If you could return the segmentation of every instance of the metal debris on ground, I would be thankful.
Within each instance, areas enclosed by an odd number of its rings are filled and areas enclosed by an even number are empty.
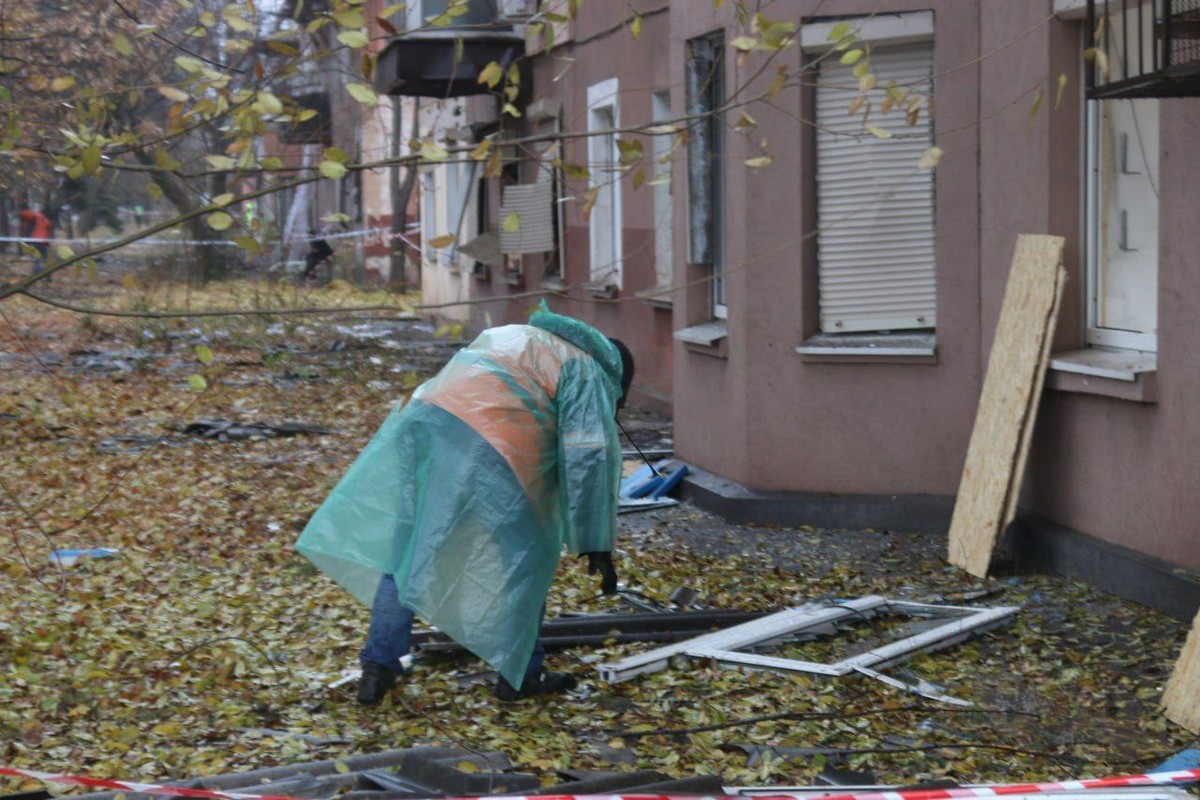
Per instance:
[[[688,611],[644,612],[628,614],[601,614],[564,616],[544,620],[541,627],[541,642],[548,649],[585,645],[599,645],[621,642],[652,642],[677,641],[694,637],[702,632],[744,623],[765,616],[765,612],[754,612],[735,610],[693,610]],[[414,630],[412,640],[415,648],[423,652],[460,652],[462,647],[435,629]]]
[[[679,505],[679,501],[672,498],[620,498],[618,506],[618,514],[624,514],[666,508]]]
[[[811,604],[778,612],[753,621],[660,648],[599,667],[601,680],[613,683],[666,668],[671,658],[678,656],[709,659],[723,665],[815,674],[834,677],[857,673],[883,679],[878,670],[906,659],[917,652],[929,652],[949,646],[1006,621],[1020,609],[1016,606],[981,608],[908,602],[873,595],[832,604]],[[799,638],[809,639],[838,632],[838,624],[857,619],[870,619],[883,613],[936,620],[940,623],[921,632],[833,663],[822,663],[744,652],[748,648],[768,646]],[[916,692],[927,697],[961,704],[965,702],[918,686]],[[914,688],[887,677],[884,682],[910,690]]]
[[[109,791],[73,796],[73,800],[114,800],[119,793],[132,800],[166,794],[185,794],[224,797],[272,796],[317,800],[337,796],[339,800],[396,800],[400,798],[477,797],[507,794],[533,796],[649,794],[660,795],[721,795],[724,789],[719,779],[708,775],[677,779],[656,771],[611,772],[607,771],[558,771],[563,781],[544,787],[539,776],[512,771],[511,761],[502,753],[429,746],[268,768],[219,776],[170,781],[171,786],[139,783],[123,792]],[[156,791],[137,793],[137,786]]]
[[[263,438],[289,437],[301,434],[314,435],[321,435],[333,433],[331,429],[318,425],[295,422],[286,422],[278,424],[262,423],[247,423],[216,419],[199,419],[184,426],[180,429],[183,433],[206,439],[215,439],[219,441],[230,441]]]
[[[1200,781],[1200,769],[1055,782],[959,786],[951,780],[908,786],[868,786],[726,787],[715,777],[703,775],[678,779],[650,770],[623,772],[562,770],[557,773],[567,781],[545,787],[536,775],[511,772],[512,764],[503,753],[435,747],[430,746],[309,763],[303,763],[169,783],[146,783],[13,769],[0,766],[0,775],[38,779],[49,785],[70,785],[108,790],[73,796],[77,800],[115,800],[120,797],[182,796],[220,800],[319,800],[336,796],[341,800],[399,800],[435,797],[481,797],[505,794],[519,798],[551,795],[559,800],[601,799],[626,800],[653,795],[664,800],[682,800],[687,796],[758,797],[839,800],[945,800],[1004,796],[1022,800],[1034,800],[1054,795],[1065,800],[1185,800],[1191,796],[1176,786]]]
[[[153,357],[148,351],[135,349],[128,350],[105,352],[92,350],[77,350],[70,353],[72,357],[71,368],[75,370],[87,370],[105,372],[132,372],[141,364]]]
[[[129,434],[110,437],[98,442],[95,449],[99,452],[109,454],[117,454],[133,452],[139,452],[149,447],[157,445],[180,446],[184,445],[182,441],[146,434]]]

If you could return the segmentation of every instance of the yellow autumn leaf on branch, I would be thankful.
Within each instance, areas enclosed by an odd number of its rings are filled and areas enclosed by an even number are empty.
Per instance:
[[[227,229],[232,225],[233,219],[228,213],[222,212],[215,212],[207,216],[206,221],[210,228],[219,231],[223,231]]]
[[[379,102],[378,95],[372,87],[362,83],[350,83],[345,86],[348,93],[358,102],[371,107],[377,106]]]
[[[161,95],[174,102],[185,102],[190,99],[190,95],[183,91],[174,87],[168,86],[160,86],[156,89]]]
[[[317,166],[318,170],[325,178],[336,179],[343,177],[347,172],[346,168],[343,164],[330,160],[321,161]]]
[[[938,165],[944,152],[942,148],[935,146],[931,146],[923,152],[918,161],[918,169],[933,169]]]
[[[365,48],[369,43],[369,38],[365,30],[350,30],[340,32],[337,37],[339,42],[349,47],[356,48]]]

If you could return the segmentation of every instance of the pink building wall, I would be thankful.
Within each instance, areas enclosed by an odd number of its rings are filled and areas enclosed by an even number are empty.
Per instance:
[[[494,268],[488,280],[475,280],[472,291],[475,298],[514,296],[511,301],[481,305],[474,314],[475,323],[525,320],[535,300],[527,293],[549,287],[569,287],[569,297],[547,296],[551,309],[575,316],[626,342],[634,353],[637,365],[632,402],[670,414],[672,387],[671,311],[655,307],[635,295],[655,285],[653,188],[645,185],[634,191],[631,173],[620,179],[623,214],[623,285],[616,298],[595,297],[580,287],[589,280],[589,229],[577,200],[564,203],[565,231],[563,236],[564,270],[561,282],[544,282],[541,258],[525,258],[523,281],[512,285]],[[611,78],[618,79],[620,125],[644,124],[651,119],[651,94],[669,88],[670,65],[664,44],[669,34],[669,1],[638,3],[643,18],[641,35],[634,40],[628,27],[629,9],[618,3],[583,3],[573,25],[573,38],[555,45],[552,54],[533,57],[531,102],[550,100],[561,104],[561,127],[566,132],[587,131],[587,87]],[[561,157],[569,164],[587,165],[587,138],[565,138]],[[565,195],[581,199],[588,187],[586,179],[567,178]],[[651,158],[650,139],[643,139],[648,162]],[[676,193],[676,216],[685,212]]]
[[[788,88],[775,99],[776,109],[759,105],[749,109],[759,124],[753,136],[770,138],[773,163],[757,173],[741,164],[751,153],[744,137],[727,136],[725,226],[729,316],[727,341],[715,349],[675,343],[676,453],[700,467],[751,489],[846,495],[943,496],[949,504],[957,490],[1016,238],[1021,232],[1064,235],[1069,282],[1055,338],[1056,352],[1080,348],[1083,341],[1081,23],[1054,19],[1050,0],[883,2],[873,0],[773,3],[771,19],[798,19],[819,8],[822,17],[928,10],[934,12],[935,142],[946,151],[936,173],[937,353],[934,363],[904,363],[876,357],[865,363],[821,361],[798,355],[794,348],[815,331],[814,249],[798,238],[812,226],[811,128],[796,121],[812,111],[801,88]],[[1199,569],[1200,463],[1194,442],[1200,437],[1200,354],[1194,344],[1200,323],[1200,227],[1193,222],[1200,204],[1200,101],[1169,99],[1161,103],[1159,347],[1156,403],[1048,387],[1043,400],[1021,505],[1024,513],[1189,569]],[[683,85],[686,40],[728,26],[729,17],[701,3],[671,15],[671,84]],[[699,285],[679,294],[674,311],[676,330],[709,317],[707,290]],[[756,54],[742,67],[729,66],[729,92],[763,62]],[[702,279],[707,270],[677,263],[676,279]],[[794,75],[803,58],[795,46],[779,55]],[[1060,107],[1052,109],[1057,75],[1069,76]],[[1032,120],[1029,113],[1039,81],[1048,98]],[[686,216],[676,216],[675,242],[687,241]],[[768,70],[747,94],[764,91],[773,71]],[[678,170],[676,194],[687,191]]]

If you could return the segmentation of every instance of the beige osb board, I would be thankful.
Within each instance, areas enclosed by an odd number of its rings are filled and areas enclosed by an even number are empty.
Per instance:
[[[1050,352],[1050,345],[1066,275],[1062,265],[1064,240],[1059,236],[1019,235],[951,523],[949,542],[949,562],[979,577],[986,576],[995,542],[1015,514],[1016,501]]]
[[[1200,734],[1200,613],[1198,613],[1192,628],[1166,688],[1163,700],[1167,718],[1194,733]]]

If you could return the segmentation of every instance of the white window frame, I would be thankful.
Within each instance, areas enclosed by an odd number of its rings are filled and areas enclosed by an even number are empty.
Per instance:
[[[835,48],[836,41],[829,39],[833,29],[843,22],[849,22],[852,30],[860,40],[873,46],[887,46],[930,41],[934,40],[934,12],[922,11],[891,14],[880,14],[867,17],[853,17],[803,25],[801,32],[801,46],[804,54],[815,55],[823,54]]]
[[[667,669],[675,657],[682,656],[712,660],[723,666],[744,666],[836,677],[857,672],[879,677],[877,671],[905,660],[916,652],[930,652],[961,642],[973,635],[1004,623],[1020,610],[1020,606],[972,607],[920,603],[891,599],[877,594],[832,604],[814,603],[787,609],[751,621],[630,656],[619,661],[599,665],[600,680],[615,683],[641,675]],[[832,663],[821,663],[742,652],[753,647],[760,647],[802,637],[814,637],[838,632],[838,624],[857,619],[871,620],[874,616],[887,614],[918,617],[942,621],[940,625]]]
[[[1090,100],[1083,98],[1084,127],[1083,172],[1086,295],[1085,302],[1085,342],[1090,347],[1106,347],[1156,354],[1158,341],[1157,330],[1158,301],[1156,288],[1154,302],[1155,325],[1152,331],[1125,330],[1101,325],[1104,284],[1106,277],[1106,204],[1102,193],[1105,167],[1101,136],[1102,132],[1102,104],[1137,102],[1129,99]],[[1082,31],[1083,47],[1090,47],[1091,31]],[[1156,123],[1156,135],[1151,146],[1160,150],[1160,140]],[[1160,184],[1161,171],[1152,179],[1152,187]],[[1119,74],[1123,74],[1123,65],[1115,64],[1111,67]],[[1120,220],[1108,219],[1108,226],[1123,224]],[[1153,238],[1156,249],[1159,245],[1157,229]],[[1153,257],[1157,271],[1159,255],[1157,251]],[[1160,210],[1156,207],[1155,220],[1160,219]],[[1153,100],[1160,110],[1161,101]],[[1144,160],[1139,153],[1137,161]],[[1125,169],[1123,164],[1115,169]]]
[[[1138,332],[1100,326],[1102,288],[1104,284],[1103,232],[1105,211],[1098,174],[1101,168],[1099,102],[1124,102],[1119,100],[1086,100],[1085,182],[1086,287],[1086,343],[1091,346],[1105,346],[1153,353],[1157,351],[1157,334],[1152,332]]]
[[[934,41],[934,16],[932,12],[923,11],[895,14],[885,14],[867,17],[851,17],[803,26],[801,30],[801,44],[805,54],[830,58],[829,52],[837,43],[829,38],[836,25],[846,22],[860,39],[874,48],[890,48],[927,43],[932,49]],[[833,319],[839,315],[827,313],[825,306],[820,306],[821,321],[820,330],[828,334],[898,332],[908,334],[911,330],[936,329],[936,262],[937,210],[934,175],[930,171],[930,207],[929,234],[933,260],[931,286],[934,298],[930,311],[917,308],[891,311],[880,308],[876,313],[877,319],[861,317],[851,309],[845,318]],[[821,156],[818,152],[812,166],[816,175],[821,175]],[[935,136],[933,125],[929,122],[929,145],[933,144]],[[818,257],[818,279],[824,284],[822,266]],[[882,146],[892,146],[901,139],[891,139]],[[913,170],[916,171],[917,152],[913,157]],[[885,84],[887,76],[881,72],[880,82]],[[891,276],[878,276],[878,280],[892,280]],[[821,191],[819,183],[817,190],[819,209]],[[845,280],[854,276],[852,272],[847,272]]]
[[[723,115],[716,112],[725,104],[725,58],[727,49],[724,30],[688,39],[687,62],[685,68],[685,110],[688,115],[711,114],[709,119],[694,119],[692,126],[711,124],[711,132],[706,143],[711,182],[705,189],[692,182],[698,177],[694,161],[696,157],[696,138],[689,138],[687,161],[688,196],[687,221],[688,264],[710,267],[709,303],[713,319],[723,321],[728,319],[727,280],[724,259],[725,218],[724,175],[725,135]],[[719,58],[713,59],[713,84],[716,95],[702,98],[695,95],[701,87],[694,84],[693,64],[698,58],[695,51],[695,45],[720,48]],[[695,202],[705,190],[711,193],[708,222],[701,222],[697,219]],[[697,224],[702,224],[707,228],[708,242],[706,253],[697,252]]]
[[[589,220],[589,277],[591,282],[621,288],[623,274],[623,218],[621,196],[622,173],[618,170],[620,155],[617,145],[617,133],[595,135],[600,131],[620,128],[618,78],[611,78],[589,86],[587,92],[588,156],[589,188],[598,190],[601,198],[607,199],[611,212],[606,215],[596,213],[597,207],[605,207],[600,198],[594,205]],[[602,264],[603,237],[607,234],[610,239],[611,259]],[[613,165],[607,171],[601,167],[605,164]]]
[[[673,281],[674,244],[673,239],[674,206],[673,187],[672,137],[659,135],[652,138],[652,197],[655,239],[655,288],[670,286]],[[670,90],[660,90],[651,93],[652,121],[662,123],[672,118]]]
[[[423,253],[423,262],[430,265],[437,265],[441,260],[440,251],[429,246],[429,242],[447,231],[438,231],[440,223],[440,197],[443,193],[437,179],[438,167],[428,167],[421,171],[419,183],[420,197],[421,242]]]

